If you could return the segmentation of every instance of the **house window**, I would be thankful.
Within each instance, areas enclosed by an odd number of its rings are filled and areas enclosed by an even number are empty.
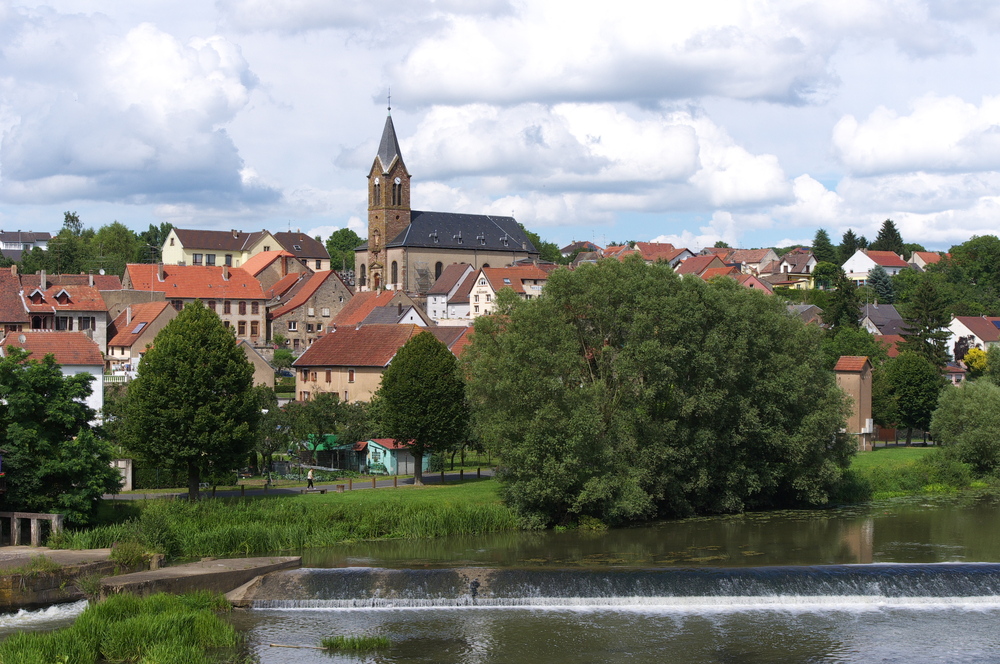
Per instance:
[[[238,321],[238,336],[246,336],[246,321]]]
[[[205,264],[208,266],[215,266],[216,262],[216,254],[205,254]]]
[[[269,245],[264,245],[263,247],[263,251],[266,252],[267,252],[271,250]]]
[[[217,305],[215,300],[208,300],[206,305],[208,309],[214,312],[218,311],[217,310]]]
[[[443,265],[440,261],[435,263],[435,280],[439,279],[443,270]]]
[[[309,373],[308,369],[302,369],[301,372],[301,379],[304,381],[308,380],[309,374]]]
[[[349,393],[346,389],[344,392],[344,396],[343,398],[344,402],[348,402],[349,400]]]
[[[223,313],[226,314],[231,314],[231,302],[227,300],[223,302]]]
[[[300,347],[300,341],[298,338],[294,338],[296,339],[293,339],[293,349],[297,351]]]
[[[292,332],[293,331],[297,331],[297,321],[288,321],[287,326],[288,331]]]
[[[348,382],[351,383],[355,382],[355,370],[353,369],[349,369],[348,372]]]
[[[366,286],[366,267],[363,263],[360,268],[360,273],[359,286]]]
[[[485,300],[486,302],[490,302],[491,300],[491,296],[490,294],[486,294],[485,296]]]
[[[78,330],[96,330],[96,319],[93,317],[80,317],[78,320]]]
[[[256,315],[260,314],[259,313],[259,303],[255,301],[251,303],[251,314]]]
[[[316,259],[315,262],[315,268],[316,270],[320,270],[322,266],[322,260],[320,259]]]
[[[246,315],[247,311],[246,301],[239,301],[238,306],[239,315]]]
[[[170,240],[169,244],[170,246],[174,246],[175,244],[175,238],[171,237]]]
[[[479,281],[479,285],[481,286],[485,286],[486,284],[486,280],[485,278],[481,278]]]
[[[332,370],[328,369],[327,369],[325,373],[326,383],[329,383],[328,384],[332,382]]]
[[[62,331],[72,331],[72,319],[68,317],[63,316],[55,317],[55,329]]]
[[[227,320],[228,321],[223,321],[224,325],[227,329],[231,327],[231,322]]]
[[[250,325],[251,337],[255,338],[259,336],[259,321],[251,321]]]
[[[311,371],[310,374],[310,378],[313,382],[317,381],[318,375],[316,371]]]
[[[479,306],[477,305],[474,306],[474,311],[475,313],[479,313]]]
[[[228,266],[232,267],[233,260],[233,256],[230,254],[226,254],[225,257],[225,265]]]
[[[325,317],[329,317],[330,315],[330,310],[328,307],[324,307],[321,311],[322,311],[322,316]]]
[[[490,264],[489,263],[485,263],[481,266],[484,268],[489,268],[490,266]]]
[[[301,391],[300,394],[300,400],[303,401],[308,401],[310,398],[310,392],[308,391]]]
[[[183,301],[181,300],[173,300],[172,299],[171,304],[176,311],[181,311],[183,307]]]
[[[306,328],[306,332],[308,333],[312,333],[313,331],[313,324],[311,323],[307,323]]]
[[[479,302],[479,296],[480,295],[476,294],[474,296],[474,302]]]
[[[315,311],[313,307],[309,307],[307,310],[307,315],[311,317],[315,315]]]
[[[197,253],[192,254],[192,265],[202,265],[203,254]]]

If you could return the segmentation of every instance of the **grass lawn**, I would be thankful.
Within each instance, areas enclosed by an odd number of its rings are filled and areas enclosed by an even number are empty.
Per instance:
[[[851,466],[852,470],[864,471],[876,467],[882,467],[890,470],[911,464],[919,460],[937,448],[931,447],[887,447],[868,452],[859,452],[854,456]]]
[[[984,482],[975,478],[969,466],[945,455],[940,447],[887,447],[868,452],[859,452],[853,458],[843,499],[847,502],[862,502],[902,496],[959,492],[966,489],[985,486]]]

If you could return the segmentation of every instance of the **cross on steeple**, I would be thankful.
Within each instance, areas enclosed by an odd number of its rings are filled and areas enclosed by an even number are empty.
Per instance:
[[[387,100],[387,111],[391,113],[391,87],[392,86],[388,87]]]

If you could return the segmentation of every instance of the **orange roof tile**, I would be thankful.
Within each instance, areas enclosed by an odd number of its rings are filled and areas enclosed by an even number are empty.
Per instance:
[[[47,355],[53,355],[58,364],[66,366],[103,366],[104,358],[99,345],[81,332],[49,331],[33,331],[8,334],[0,344],[6,353],[7,346],[13,346],[23,348],[31,353],[31,358],[40,361]]]
[[[875,340],[886,347],[888,356],[891,358],[898,356],[899,352],[899,345],[904,342],[904,337],[901,335],[891,334],[893,335],[876,335]]]
[[[29,320],[24,303],[20,296],[21,285],[16,271],[9,268],[0,268],[0,323],[27,323]]]
[[[935,264],[941,261],[943,257],[938,253],[934,252],[917,251],[913,252],[913,256],[919,256],[923,260],[925,264]]]
[[[700,274],[710,267],[719,267],[719,265],[713,265],[713,263],[723,264],[717,255],[713,254],[706,255],[694,256],[683,261],[676,266],[675,271],[679,274]]]
[[[647,242],[636,242],[635,247],[645,261],[669,260],[676,253],[676,248],[671,243]]]
[[[276,297],[280,297],[284,295],[297,283],[300,277],[304,277],[305,273],[290,273],[282,278],[272,286],[265,291],[265,296],[269,299]]]
[[[504,288],[510,288],[521,294],[525,293],[523,282],[527,280],[540,280],[544,281],[548,279],[548,272],[535,266],[526,267],[494,268],[482,268],[482,272],[496,292]]]
[[[355,328],[339,328],[317,339],[294,363],[295,367],[314,366],[346,366],[385,367],[396,353],[410,338],[423,331],[421,327],[409,324],[374,324]]]
[[[260,282],[242,268],[229,268],[229,279],[223,279],[224,266],[187,266],[167,265],[163,266],[164,280],[159,282],[156,264],[128,264],[127,275],[134,290],[164,292],[167,300],[176,299],[191,299],[214,300],[265,299]]]
[[[381,292],[369,291],[356,293],[345,305],[331,322],[337,325],[356,325],[361,323],[375,307],[387,306],[398,292],[386,290]]]
[[[64,285],[52,285],[41,294],[41,298],[37,302],[31,297],[42,289],[38,288],[26,288],[22,291],[24,296],[24,307],[30,313],[57,313],[61,311],[73,312],[86,311],[107,311],[107,305],[97,288],[88,286]]]
[[[895,253],[890,251],[877,251],[867,250],[867,256],[877,264],[883,267],[908,267],[907,263]]]
[[[141,335],[143,329],[163,313],[170,306],[165,302],[151,302],[137,304],[127,308],[120,313],[108,328],[108,346],[125,347],[131,347]]]
[[[971,332],[984,342],[991,343],[1000,341],[1000,317],[972,316],[956,316],[953,320],[961,323]]]
[[[255,277],[267,267],[277,260],[282,257],[288,257],[295,258],[293,253],[283,250],[266,251],[256,254],[243,263],[241,268],[247,271],[250,275]]]
[[[289,301],[269,314],[269,318],[276,318],[285,314],[305,304],[319,289],[329,278],[340,279],[336,272],[330,270],[313,273],[307,281]]]
[[[727,266],[723,267],[716,267],[707,269],[700,275],[703,280],[707,281],[716,276],[730,276],[734,277],[740,273],[738,268],[731,266]]]
[[[869,361],[866,356],[841,356],[834,367],[834,371],[841,372],[860,372]]]

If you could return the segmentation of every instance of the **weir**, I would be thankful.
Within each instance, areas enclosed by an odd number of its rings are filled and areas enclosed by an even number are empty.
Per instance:
[[[289,570],[270,574],[241,589],[241,596],[232,598],[239,605],[262,609],[377,609],[490,607],[615,608],[687,610],[808,609],[822,610],[837,607],[916,607],[979,606],[987,608],[1000,606],[1000,564],[945,563],[941,564],[840,565],[793,567],[657,569],[641,570],[579,570],[466,568],[415,570],[365,568]]]

